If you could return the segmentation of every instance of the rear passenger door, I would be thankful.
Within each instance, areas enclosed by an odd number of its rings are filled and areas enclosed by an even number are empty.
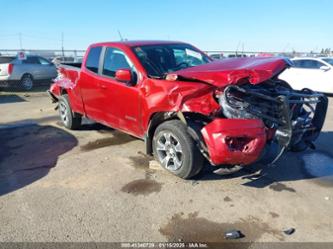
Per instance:
[[[24,60],[22,60],[21,69],[23,74],[24,73],[28,73],[32,75],[34,80],[39,80],[43,79],[43,68],[42,68],[37,56],[29,56]]]
[[[56,77],[57,76],[57,72],[55,67],[52,63],[45,59],[41,57],[38,57],[38,60],[41,68],[42,74],[42,78],[45,79],[52,79]]]
[[[98,81],[99,77],[98,72],[99,74],[99,69],[102,47],[98,46],[97,47],[93,47],[89,49],[85,63],[82,67],[79,80],[79,84],[82,98],[86,115],[91,119],[103,123],[104,121],[103,105],[104,97],[103,93],[100,88]]]

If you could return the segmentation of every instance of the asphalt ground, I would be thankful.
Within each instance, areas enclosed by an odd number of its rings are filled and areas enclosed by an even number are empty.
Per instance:
[[[219,176],[212,173],[208,166],[195,180],[182,180],[159,168],[153,160],[144,154],[144,142],[101,125],[95,124],[87,120],[79,131],[69,131],[62,126],[54,107],[46,93],[42,91],[28,92],[0,92],[0,241],[5,242],[19,241],[30,242],[125,242],[183,241],[224,242],[224,232],[234,229],[239,230],[246,236],[238,241],[253,242],[333,242],[333,141],[333,106],[331,97],[326,123],[316,145],[317,149],[299,153],[285,153],[273,168],[257,164],[230,176]],[[287,236],[283,231],[293,227],[296,232]]]

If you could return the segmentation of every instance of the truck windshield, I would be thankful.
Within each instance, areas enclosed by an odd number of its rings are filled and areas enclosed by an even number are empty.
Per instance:
[[[149,45],[134,47],[134,51],[150,77],[157,78],[162,78],[168,73],[195,66],[211,62],[210,58],[200,51],[189,45],[185,44],[163,44],[159,45]]]

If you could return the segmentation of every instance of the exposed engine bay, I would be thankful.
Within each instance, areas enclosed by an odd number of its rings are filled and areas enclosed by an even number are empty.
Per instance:
[[[281,148],[281,155],[284,150],[292,150],[299,151],[307,148],[313,146],[312,142],[318,137],[324,122],[327,110],[328,100],[326,96],[322,94],[314,92],[308,89],[304,89],[300,91],[293,90],[286,82],[275,79],[272,79],[261,84],[255,85],[248,83],[241,85],[231,85],[226,87],[219,100],[224,116],[228,118],[247,119],[261,119],[264,123],[267,129],[275,132],[271,142],[276,142]]]

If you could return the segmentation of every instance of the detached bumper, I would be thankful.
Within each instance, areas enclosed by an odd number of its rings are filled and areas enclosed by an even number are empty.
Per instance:
[[[255,162],[260,156],[266,144],[266,132],[264,124],[261,120],[253,119],[216,119],[203,128],[201,132],[205,141],[212,164],[217,165],[225,164],[236,165],[246,165]]]

